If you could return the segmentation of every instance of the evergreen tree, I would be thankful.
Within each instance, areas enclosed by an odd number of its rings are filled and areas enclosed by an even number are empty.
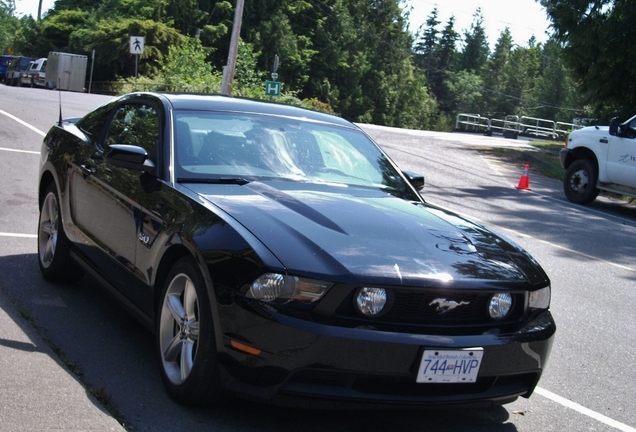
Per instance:
[[[474,14],[472,23],[469,31],[465,31],[464,36],[464,48],[460,57],[460,69],[470,71],[479,72],[488,59],[490,51],[483,22],[483,15],[479,7]]]
[[[457,42],[461,36],[454,30],[455,21],[455,17],[451,16],[446,25],[442,31],[437,50],[438,54],[438,68],[444,72],[454,71],[456,68],[458,55],[457,48]]]
[[[539,105],[536,110],[536,116],[543,118],[566,122],[571,122],[573,116],[577,115],[577,111],[570,107],[577,105],[576,88],[570,72],[564,62],[562,55],[563,50],[555,40],[549,40],[545,45],[542,53],[545,64],[542,74],[541,80],[539,80],[536,91],[537,95],[537,100]]]
[[[493,54],[485,64],[481,72],[481,76],[484,83],[485,100],[489,111],[489,116],[495,116],[499,117],[514,113],[508,110],[510,105],[507,100],[509,96],[504,92],[509,78],[507,74],[512,48],[513,41],[509,29],[505,28],[501,33],[495,47]]]
[[[436,97],[438,103],[441,110],[447,114],[451,114],[450,103],[450,96],[448,92],[448,86],[445,84],[451,74],[456,71],[458,59],[457,42],[461,36],[454,30],[455,17],[451,16],[441,33],[437,49],[437,73],[433,75],[429,83],[432,92]]]
[[[415,63],[417,66],[426,70],[427,79],[430,79],[431,69],[436,69],[436,49],[438,45],[438,31],[437,26],[441,23],[438,19],[438,11],[436,6],[428,17],[424,28],[424,24],[420,28],[418,38],[415,45]]]
[[[506,72],[507,80],[503,91],[507,95],[506,104],[503,109],[504,112],[521,116],[525,115],[536,116],[534,110],[536,103],[534,96],[534,89],[538,80],[540,65],[539,61],[541,48],[530,42],[528,48],[518,47],[514,48],[511,53]]]
[[[563,47],[563,55],[589,102],[597,106],[602,112],[604,108],[615,108],[626,113],[633,110],[633,96],[636,92],[636,25],[636,3],[632,0],[539,0],[551,19],[555,38]]]

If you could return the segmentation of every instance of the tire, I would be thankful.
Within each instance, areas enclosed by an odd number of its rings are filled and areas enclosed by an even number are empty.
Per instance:
[[[592,203],[598,195],[600,190],[596,188],[598,176],[598,171],[594,162],[588,159],[577,159],[570,165],[566,171],[563,184],[565,194],[568,200],[575,203],[585,205]]]
[[[205,405],[218,404],[229,399],[227,392],[221,388],[214,328],[211,306],[205,282],[194,259],[188,257],[178,261],[171,270],[162,291],[156,317],[157,352],[160,362],[160,368],[163,382],[169,394],[178,402],[185,405]]]
[[[82,277],[82,273],[70,256],[70,243],[64,232],[60,212],[59,200],[55,184],[51,183],[47,188],[40,209],[38,232],[38,261],[41,272],[44,278],[49,281],[59,283],[67,283],[74,282]]]

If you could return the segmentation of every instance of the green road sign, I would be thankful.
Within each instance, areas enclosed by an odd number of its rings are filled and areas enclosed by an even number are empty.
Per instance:
[[[266,95],[271,96],[279,96],[280,94],[280,82],[274,81],[266,81]]]

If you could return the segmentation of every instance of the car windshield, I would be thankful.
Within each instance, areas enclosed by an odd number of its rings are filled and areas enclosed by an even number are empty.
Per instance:
[[[231,113],[183,111],[175,113],[175,135],[176,173],[178,181],[205,182],[247,182],[257,180],[277,179],[380,188],[391,191],[404,191],[408,188],[389,160],[365,134],[357,130],[318,122],[266,115]]]

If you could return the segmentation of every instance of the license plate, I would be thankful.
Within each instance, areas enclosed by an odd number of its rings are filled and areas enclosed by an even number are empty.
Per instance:
[[[451,350],[425,350],[422,358],[417,377],[416,382],[421,383],[474,383],[477,378],[483,354],[483,348],[469,348],[471,349]]]

